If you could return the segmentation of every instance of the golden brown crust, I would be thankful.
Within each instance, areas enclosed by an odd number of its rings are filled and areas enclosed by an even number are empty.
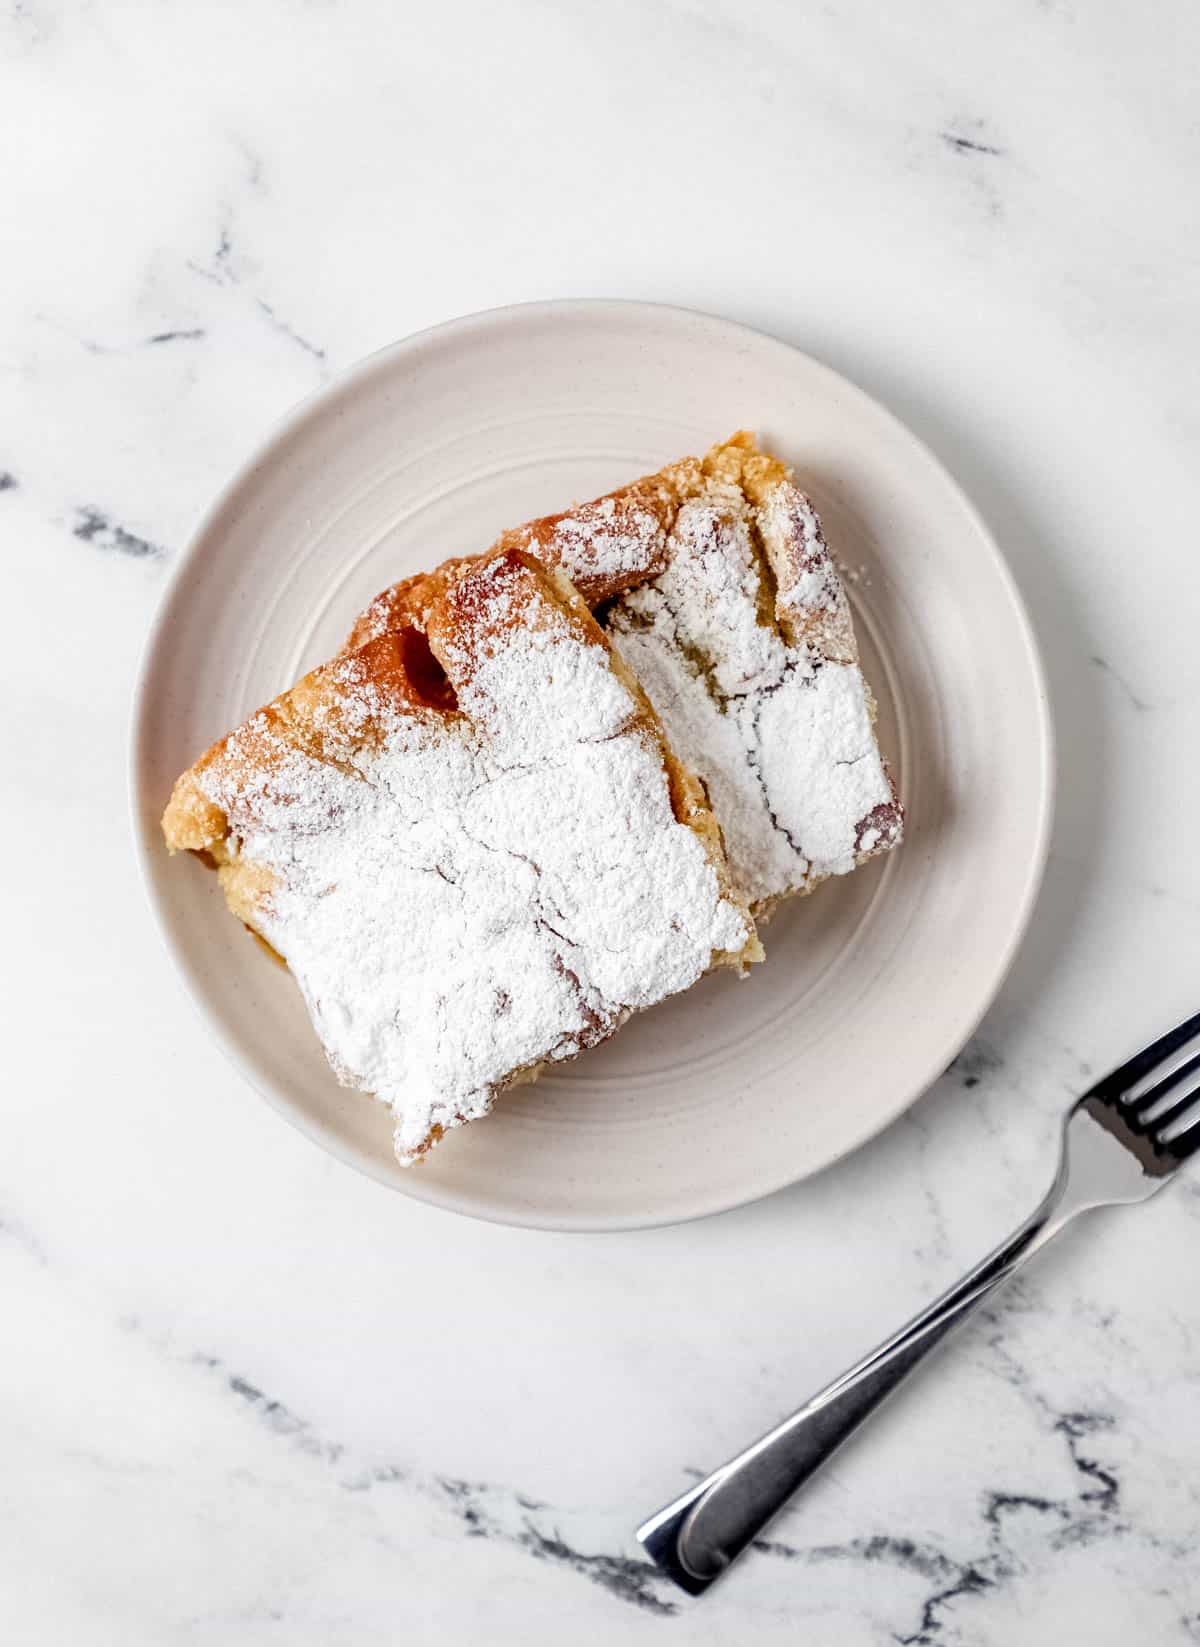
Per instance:
[[[355,689],[369,685],[377,705],[413,714],[433,708],[419,682],[415,683],[405,662],[414,647],[410,632],[401,628],[381,635],[355,653],[343,655],[316,669],[213,745],[177,780],[161,822],[169,852],[212,850],[228,837],[231,819],[211,798],[203,782],[205,775],[219,768],[225,778],[261,789],[291,749],[299,749],[314,759],[345,768],[357,750],[379,733],[378,717],[366,718],[355,709]]]
[[[514,547],[534,555],[545,564],[569,571],[573,584],[591,607],[659,574],[665,566],[666,538],[692,473],[685,465],[674,465],[668,470],[644,477],[603,497],[504,532],[494,547]],[[621,544],[622,554],[612,555],[613,544]]]
[[[478,557],[458,557],[447,561],[431,572],[419,574],[394,584],[380,593],[360,615],[342,652],[354,651],[390,630],[411,625],[422,632],[427,628],[431,609],[444,590],[449,579],[457,569],[470,563]]]
[[[227,822],[224,812],[206,797],[199,785],[198,763],[177,780],[162,820],[162,825],[168,849],[172,853],[184,850],[198,852],[209,849],[227,833]],[[202,760],[206,760],[216,748],[215,744]]]

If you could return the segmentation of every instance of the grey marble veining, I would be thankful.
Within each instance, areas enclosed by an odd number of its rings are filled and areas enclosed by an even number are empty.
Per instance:
[[[815,1641],[826,1647],[975,1647],[1200,1642],[1199,1179],[1069,1234],[818,1479],[729,1580],[696,1606],[643,1563],[630,1534],[638,1518],[821,1384],[1005,1234],[1045,1187],[1060,1110],[1090,1077],[1197,1005],[1200,951],[1194,641],[1200,133],[1195,117],[1196,9],[1050,4],[683,3],[399,9],[365,2],[153,9],[26,0],[0,11],[0,120],[8,140],[0,316],[0,516],[10,619],[3,657],[6,1111],[1,1163],[0,1598],[7,1639],[34,1647],[380,1639],[541,1643]],[[192,1020],[145,916],[127,839],[123,770],[128,691],[162,581],[213,494],[291,404],[370,349],[450,315],[524,298],[602,294],[663,299],[729,314],[806,346],[883,398],[938,452],[980,505],[1008,554],[1040,628],[1058,721],[1062,791],[1050,866],[1033,928],[998,1003],[942,1081],[889,1132],[819,1178],[737,1213],[673,1230],[592,1239],[486,1228],[398,1199],[329,1162],[248,1095]]]

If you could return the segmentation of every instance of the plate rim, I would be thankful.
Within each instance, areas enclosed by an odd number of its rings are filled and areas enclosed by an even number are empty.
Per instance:
[[[1003,987],[1031,922],[1048,860],[1056,806],[1056,734],[1045,663],[1030,612],[1007,559],[982,514],[939,455],[894,412],[848,376],[786,340],[737,320],[682,305],[622,298],[561,298],[508,304],[453,317],[390,342],[351,363],[294,404],[270,428],[199,515],[161,589],[137,659],[127,725],[127,801],[138,878],[156,930],[171,959],[173,976],[210,1036],[246,1084],[291,1126],[345,1165],[384,1186],[428,1206],[501,1226],[571,1233],[600,1233],[667,1227],[749,1206],[833,1167],[894,1124],[939,1079],[936,1072],[868,1119],[839,1149],[818,1165],[785,1171],[748,1195],[740,1190],[661,1213],[541,1215],[536,1210],[488,1207],[473,1196],[432,1181],[401,1182],[253,1073],[232,1036],[203,1002],[187,957],[176,942],[155,887],[152,854],[162,843],[149,839],[141,777],[151,666],[173,612],[176,590],[213,529],[266,460],[317,415],[390,363],[451,334],[487,331],[529,319],[585,315],[596,318],[638,314],[686,322],[717,338],[738,338],[803,359],[806,366],[901,437],[936,472],[970,522],[1006,592],[1038,708],[1037,814],[1033,848],[1005,943],[998,947],[977,1010],[945,1037],[937,1065],[940,1074],[966,1045]]]

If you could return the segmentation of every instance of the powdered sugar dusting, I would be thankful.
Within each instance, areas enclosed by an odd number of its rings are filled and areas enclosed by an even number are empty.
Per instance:
[[[756,512],[757,523],[768,558],[773,566],[777,582],[778,609],[781,615],[799,615],[807,611],[841,612],[846,608],[845,594],[833,562],[826,547],[817,513],[805,495],[795,486],[786,482],[772,488]]]
[[[775,680],[786,662],[785,646],[774,626],[760,619],[759,607],[764,595],[761,571],[751,544],[749,513],[738,490],[729,487],[714,487],[703,500],[689,502],[680,507],[670,539],[667,569],[653,584],[631,592],[622,603],[630,614],[654,614],[662,605],[676,616],[677,637],[703,670],[711,674],[715,691],[722,697],[738,695]]]
[[[776,826],[802,851],[812,871],[820,875],[842,875],[855,868],[856,854],[879,844],[880,830],[870,842],[859,836],[859,824],[874,808],[892,802],[891,791],[874,739],[862,673],[856,665],[825,663],[814,674],[789,673],[775,691],[764,694],[748,717],[743,709],[740,722]]]
[[[845,602],[810,506],[791,485],[774,489],[756,512],[736,488],[712,487],[703,499],[682,506],[668,544],[668,568],[659,578],[615,602],[606,619],[610,636],[644,686],[678,755],[704,778],[722,831],[734,881],[749,901],[757,905],[852,869],[862,854],[893,843],[899,836],[899,815],[873,733],[865,684],[857,664],[828,661],[805,645],[787,642],[769,618],[773,603],[753,539],[758,530],[766,548],[765,516],[776,534],[803,531],[807,511],[815,565],[792,562],[794,600],[832,607]]]
[[[604,648],[582,642],[552,608],[503,612],[504,590],[497,588],[474,636],[443,657],[460,705],[456,714],[402,710],[354,675],[354,657],[341,661],[333,712],[346,724],[344,763],[308,754],[275,725],[254,729],[271,747],[249,780],[235,754],[203,773],[204,790],[229,815],[232,851],[273,872],[274,886],[260,928],[293,970],[331,1061],[343,1081],[373,1092],[394,1107],[399,1157],[411,1160],[437,1133],[483,1114],[508,1077],[543,1060],[562,1059],[610,1034],[628,1015],[692,984],[719,951],[739,951],[750,934],[743,913],[723,895],[698,837],[674,819],[659,751],[637,719],[637,703],[612,671]]]
[[[594,600],[626,587],[662,566],[666,532],[658,513],[650,505],[630,496],[610,496],[575,508],[553,523],[553,545],[559,563],[587,599]]]
[[[578,504],[563,513],[534,520],[502,534],[495,547],[521,550],[548,566],[564,571],[586,602],[594,606],[663,571],[667,531],[678,500],[674,488],[659,475],[588,503]]]

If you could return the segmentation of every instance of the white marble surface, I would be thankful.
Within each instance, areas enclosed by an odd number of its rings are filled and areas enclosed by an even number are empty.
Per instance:
[[[0,126],[7,158],[0,236],[0,535],[4,549],[3,758],[5,1113],[0,1161],[0,1601],[4,1640],[22,1644],[645,1641],[978,1645],[1200,1641],[1200,1302],[1200,1171],[1139,1212],[1107,1216],[1066,1241],[839,1459],[728,1583],[693,1605],[639,1566],[629,1529],[694,1467],[709,1466],[845,1363],[1006,1231],[1040,1190],[1057,1112],[1087,1074],[1199,1005],[1196,549],[1200,16],[1192,5],[1000,0],[974,5],[654,3],[137,5],[16,0],[0,15]],[[909,1117],[837,1170],[741,1213],[659,1233],[583,1238],[486,1228],[406,1202],[334,1165],[254,1099],[203,1036],[152,933],[133,868],[123,794],[126,709],[140,644],[165,575],[208,498],[290,404],[369,349],[456,312],[563,294],[652,297],[729,314],[802,344],[886,400],[930,442],[979,502],[1009,553],[1044,638],[1061,731],[1062,802],[1044,897],[1012,978],[970,1050]]]

